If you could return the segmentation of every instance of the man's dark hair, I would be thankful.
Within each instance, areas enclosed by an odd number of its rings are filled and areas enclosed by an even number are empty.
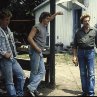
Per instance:
[[[49,16],[50,18],[51,14],[48,12],[42,12],[39,18],[39,22],[41,23],[43,19],[44,19]]]
[[[11,11],[10,11],[7,9],[4,9],[0,10],[0,19],[3,19],[7,17],[12,17],[12,15]]]

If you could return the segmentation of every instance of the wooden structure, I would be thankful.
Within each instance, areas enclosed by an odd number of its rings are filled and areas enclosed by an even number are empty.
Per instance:
[[[54,18],[52,22],[51,20],[50,27],[50,84],[52,88],[55,88],[55,20]],[[55,1],[57,0],[50,0],[50,13],[53,14],[55,13],[56,6],[55,5]]]

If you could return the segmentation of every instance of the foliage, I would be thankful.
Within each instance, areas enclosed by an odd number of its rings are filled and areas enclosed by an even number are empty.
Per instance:
[[[0,0],[0,9],[5,8],[10,4],[10,0]]]
[[[66,63],[67,65],[72,64],[73,64],[72,59],[72,55],[68,53],[65,53],[61,54],[59,53],[55,55],[55,64],[58,63],[56,64],[62,63]],[[20,58],[29,59],[29,55],[27,54],[23,55],[19,55],[16,57]],[[95,59],[96,67],[97,69],[97,53]]]
[[[66,63],[68,66],[68,64],[72,64],[72,55],[67,52],[66,53],[60,54],[56,54],[55,59],[56,63]]]
[[[13,15],[14,20],[15,19],[19,19],[17,18],[22,19],[28,18],[28,19],[33,17],[35,15],[31,14],[33,13],[33,9],[43,2],[47,0],[0,0],[0,9],[4,8],[8,8],[12,11]]]

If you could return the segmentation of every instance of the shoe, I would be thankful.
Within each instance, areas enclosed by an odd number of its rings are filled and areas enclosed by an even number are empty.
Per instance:
[[[95,96],[95,93],[90,94],[92,93],[88,93],[87,97],[88,96]]]
[[[81,93],[83,94],[79,95],[80,96],[87,96],[87,93]]]
[[[25,97],[28,96],[35,97],[35,96],[34,92],[31,92],[27,87],[27,89],[24,94]]]
[[[31,96],[34,97],[35,97],[35,96],[34,92],[32,92],[30,91]]]
[[[35,96],[39,96],[40,92],[39,94],[39,91],[35,90],[34,93]]]

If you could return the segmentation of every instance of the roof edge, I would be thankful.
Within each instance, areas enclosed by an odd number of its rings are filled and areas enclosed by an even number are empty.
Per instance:
[[[50,0],[46,0],[46,1],[40,4],[39,6],[35,7],[33,11],[35,12],[37,10],[43,6],[50,2]]]

